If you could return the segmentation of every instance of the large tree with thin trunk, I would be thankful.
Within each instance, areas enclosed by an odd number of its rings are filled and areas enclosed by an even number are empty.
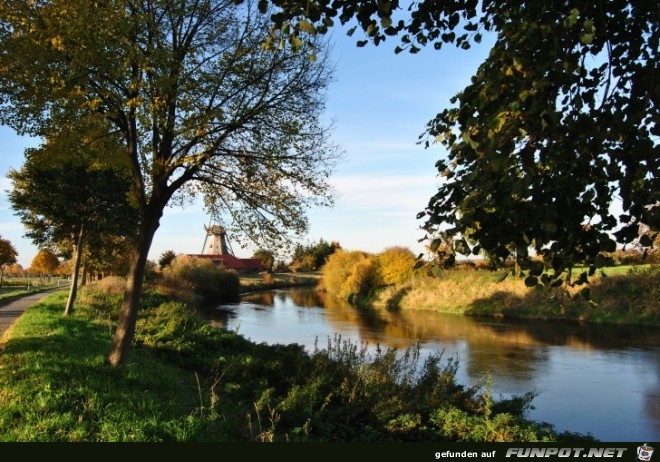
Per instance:
[[[38,246],[57,246],[72,254],[71,286],[64,312],[66,316],[72,313],[77,294],[78,278],[85,247],[89,244],[93,253],[101,249],[114,237],[134,239],[138,225],[137,210],[128,203],[130,188],[128,173],[125,169],[109,167],[92,163],[94,150],[110,147],[106,143],[94,147],[75,137],[78,143],[71,143],[71,139],[60,132],[60,137],[51,139],[40,148],[26,150],[26,161],[20,170],[10,170],[8,176],[14,185],[9,195],[10,203],[27,230],[26,235]]]
[[[0,288],[2,287],[4,274],[6,268],[10,266],[15,264],[17,261],[18,252],[13,245],[9,240],[5,239],[0,236]]]
[[[284,231],[302,232],[308,227],[304,211],[311,204],[330,203],[328,179],[337,151],[329,145],[327,128],[319,121],[324,105],[323,92],[331,76],[323,51],[296,43],[298,50],[288,48],[265,50],[262,45],[269,33],[270,21],[255,12],[250,2],[239,5],[230,0],[116,0],[92,2],[6,0],[0,4],[0,93],[3,122],[21,131],[44,136],[53,121],[74,108],[84,113],[86,121],[96,118],[100,125],[107,122],[121,136],[132,177],[132,198],[141,215],[139,233],[109,362],[114,365],[125,363],[133,339],[148,252],[166,205],[191,193],[202,193],[207,206],[216,214],[226,213],[247,235],[266,241],[278,241]]]

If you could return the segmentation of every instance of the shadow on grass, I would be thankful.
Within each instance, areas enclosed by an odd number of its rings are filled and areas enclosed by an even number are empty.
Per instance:
[[[21,398],[14,400],[5,399],[0,409],[0,432],[3,440],[33,441],[92,440],[115,441],[166,441],[208,439],[218,431],[217,425],[211,429],[203,419],[191,417],[201,414],[205,406],[194,371],[183,372],[178,368],[153,359],[160,354],[157,348],[136,346],[128,364],[122,368],[107,366],[104,360],[110,348],[112,336],[107,327],[93,324],[85,320],[60,316],[60,307],[54,312],[51,306],[41,306],[39,318],[29,317],[24,321],[32,324],[29,329],[39,332],[38,336],[22,336],[20,324],[11,339],[6,342],[1,353],[0,389],[12,390],[12,394]]]

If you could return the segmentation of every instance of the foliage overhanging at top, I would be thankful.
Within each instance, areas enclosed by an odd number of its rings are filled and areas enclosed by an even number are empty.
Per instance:
[[[589,263],[594,271],[602,252],[614,251],[616,243],[629,243],[642,234],[640,245],[649,247],[660,226],[660,194],[658,153],[660,80],[659,63],[660,3],[642,0],[584,1],[551,0],[535,1],[504,0],[412,1],[406,15],[399,1],[323,0],[300,2],[270,1],[283,10],[272,16],[274,37],[287,37],[293,46],[298,38],[327,31],[337,17],[342,24],[358,21],[349,34],[360,28],[367,36],[356,45],[377,44],[394,35],[401,42],[396,51],[418,52],[422,46],[452,44],[466,50],[486,33],[496,36],[489,56],[476,72],[470,84],[451,101],[456,106],[441,112],[430,122],[422,142],[443,144],[449,155],[436,163],[443,180],[438,192],[418,218],[426,218],[424,228],[432,235],[431,249],[438,249],[442,243],[453,243],[453,252],[478,254],[482,249],[493,257],[526,259],[530,248],[543,255],[546,266],[554,268],[556,277],[577,262]],[[529,285],[535,285],[544,268],[540,265],[528,277]],[[543,284],[558,283],[558,279],[544,276]]]

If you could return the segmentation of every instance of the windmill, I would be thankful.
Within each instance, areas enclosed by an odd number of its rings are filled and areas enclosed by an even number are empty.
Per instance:
[[[202,251],[202,254],[207,255],[230,255],[234,256],[234,252],[227,238],[226,229],[220,225],[210,223],[209,226],[204,225],[204,227],[206,234]]]

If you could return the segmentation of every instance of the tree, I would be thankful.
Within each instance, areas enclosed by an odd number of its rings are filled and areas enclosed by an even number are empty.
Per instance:
[[[341,245],[337,241],[328,242],[322,238],[316,243],[311,243],[307,245],[298,244],[294,249],[290,265],[296,271],[313,271],[320,270],[332,254],[339,249],[341,249]]]
[[[275,259],[273,252],[263,249],[258,249],[253,253],[252,258],[260,260],[264,266],[268,271],[272,271],[274,265]]]
[[[543,257],[545,266],[554,269],[554,276],[542,276],[544,265],[532,267],[526,278],[528,285],[561,283],[562,273],[577,263],[589,264],[591,275],[603,261],[602,254],[635,239],[642,224],[651,230],[639,242],[649,249],[660,228],[659,106],[659,89],[660,12],[657,2],[619,0],[594,2],[545,0],[541,1],[495,0],[481,3],[474,0],[412,2],[407,16],[398,1],[328,0],[301,3],[270,0],[282,10],[272,15],[274,40],[281,35],[292,43],[328,30],[336,16],[343,25],[356,18],[358,24],[349,31],[350,35],[359,27],[366,35],[357,45],[377,44],[399,34],[401,42],[396,51],[418,52],[422,46],[452,44],[465,49],[480,41],[484,32],[497,37],[489,55],[472,78],[472,82],[450,102],[456,106],[438,113],[421,139],[428,145],[440,142],[449,153],[435,164],[444,181],[418,218],[424,218],[432,248],[452,240],[454,253],[478,254],[482,251],[499,260],[513,256],[519,263],[526,260],[531,248]],[[584,272],[577,281],[584,282],[589,278]],[[621,212],[613,204],[620,197]]]
[[[5,269],[9,266],[14,265],[17,261],[18,252],[9,240],[5,239],[0,236],[0,288],[2,287]]]
[[[176,254],[173,250],[167,250],[161,254],[159,260],[158,259],[158,264],[161,270],[170,265],[177,255]]]
[[[16,277],[20,277],[25,276],[26,273],[21,264],[15,263],[8,268],[6,272],[9,275]]]
[[[457,237],[454,249],[461,254],[478,253],[480,249],[503,260],[513,254],[519,265],[528,258],[530,246],[554,272],[551,277],[543,273],[544,265],[534,265],[525,276],[527,285],[556,285],[564,279],[562,272],[579,262],[589,265],[591,274],[604,262],[603,253],[615,250],[617,241],[624,244],[636,238],[640,224],[647,223],[656,232],[660,226],[660,191],[657,135],[658,103],[657,63],[658,41],[657,4],[618,2],[603,3],[558,5],[542,2],[510,8],[508,13],[494,12],[489,15],[500,34],[490,54],[468,86],[455,98],[459,106],[442,111],[429,125],[428,134],[448,148],[449,156],[435,164],[446,179],[420,216],[427,216],[425,228],[433,233],[443,227],[445,233]],[[564,281],[573,284],[586,282],[589,275],[585,272],[573,283],[569,272]],[[621,196],[623,213],[616,216],[612,201]],[[478,243],[472,248],[466,243],[466,236]]]
[[[37,274],[42,279],[46,276],[50,281],[50,276],[57,270],[60,265],[60,261],[53,251],[47,248],[39,251],[32,261],[31,263],[30,270],[33,274]]]
[[[8,0],[0,4],[0,94],[2,105],[1,121],[20,131],[38,135],[48,131],[61,112],[80,110],[87,119],[107,123],[121,136],[132,176],[132,199],[140,212],[139,234],[109,361],[114,366],[125,363],[134,333],[148,252],[166,205],[191,193],[201,193],[212,214],[229,214],[235,227],[244,230],[248,236],[275,245],[287,229],[299,234],[308,227],[304,211],[308,205],[332,203],[327,179],[336,158],[336,151],[328,142],[328,131],[320,122],[324,91],[331,74],[317,40],[314,57],[284,49],[267,51],[261,46],[269,32],[269,21],[257,14],[249,1],[241,6],[230,0],[120,0],[93,3],[58,0],[31,2]],[[301,43],[299,49],[312,50]]]
[[[134,237],[138,222],[136,210],[127,203],[130,184],[125,171],[89,165],[85,150],[91,150],[90,144],[76,143],[77,149],[69,142],[72,138],[67,137],[61,132],[57,138],[52,138],[39,149],[31,149],[26,152],[26,162],[20,170],[11,170],[8,175],[14,186],[8,197],[12,207],[28,230],[26,234],[36,245],[60,245],[66,254],[71,250],[72,257],[70,293],[63,313],[68,316],[72,313],[76,296],[82,256],[87,242],[94,240],[94,252],[100,252],[112,235],[118,235]]]

